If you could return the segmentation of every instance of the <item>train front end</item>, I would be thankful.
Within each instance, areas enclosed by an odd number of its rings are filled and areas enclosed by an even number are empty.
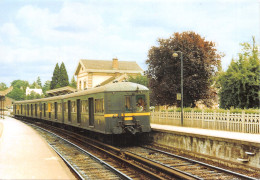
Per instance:
[[[149,96],[149,89],[142,85],[134,83],[126,82],[124,83],[118,83],[118,86],[113,88],[118,88],[111,92],[107,93],[106,114],[104,115],[107,123],[109,125],[109,129],[112,134],[133,134],[146,133],[151,131],[150,123]]]

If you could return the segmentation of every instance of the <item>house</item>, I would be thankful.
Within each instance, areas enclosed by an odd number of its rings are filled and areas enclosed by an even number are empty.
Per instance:
[[[42,95],[43,94],[42,89],[30,89],[28,86],[26,89],[26,95],[30,95],[32,91],[33,92],[34,91],[36,93]]]
[[[120,82],[126,80],[130,76],[137,76],[138,74],[142,74],[143,72],[142,68],[134,61],[120,61],[119,62],[117,58],[115,58],[111,60],[91,60],[81,59],[79,62],[75,72],[74,75],[77,76],[77,88],[78,90],[82,90],[95,87],[101,85],[112,83],[116,81]]]

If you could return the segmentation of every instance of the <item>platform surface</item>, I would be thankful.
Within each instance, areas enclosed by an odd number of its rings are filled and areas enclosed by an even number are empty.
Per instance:
[[[238,132],[222,131],[206,129],[195,128],[183,127],[167,125],[153,124],[151,124],[151,128],[153,129],[160,130],[164,130],[176,132],[180,132],[192,134],[196,134],[204,136],[207,136],[216,137],[228,139],[242,141],[256,143],[260,145],[260,134],[239,133]]]
[[[64,162],[56,153],[47,143],[35,130],[23,123],[15,119],[9,117],[5,117],[5,119],[0,119],[0,179],[76,179]]]

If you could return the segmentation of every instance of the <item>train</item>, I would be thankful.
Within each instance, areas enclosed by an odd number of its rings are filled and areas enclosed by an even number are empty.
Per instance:
[[[150,102],[149,97],[149,89],[142,85],[130,82],[117,82],[98,87],[93,88],[80,91],[63,95],[31,100],[17,101],[13,103],[14,116],[18,118],[23,118],[33,120],[40,120],[77,128],[106,135],[110,134],[111,135],[129,134],[133,135],[137,134],[148,133],[151,131],[150,120],[150,110],[149,106]]]

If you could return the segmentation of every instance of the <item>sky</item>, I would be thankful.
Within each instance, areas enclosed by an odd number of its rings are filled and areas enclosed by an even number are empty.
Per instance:
[[[17,79],[26,80],[32,83],[40,77],[43,84],[47,80],[51,80],[56,63],[64,62],[70,79],[72,78],[80,59],[107,60],[111,60],[116,57],[121,61],[135,61],[145,70],[147,70],[146,60],[149,49],[153,46],[158,46],[158,38],[169,38],[174,32],[194,31],[209,41],[215,42],[217,50],[226,55],[222,59],[222,66],[225,71],[228,67],[232,58],[236,58],[241,49],[240,43],[247,42],[252,43],[252,36],[255,36],[257,44],[260,44],[260,0],[254,0],[139,0],[36,0],[0,0],[0,82],[4,82],[8,87],[12,81]]]

